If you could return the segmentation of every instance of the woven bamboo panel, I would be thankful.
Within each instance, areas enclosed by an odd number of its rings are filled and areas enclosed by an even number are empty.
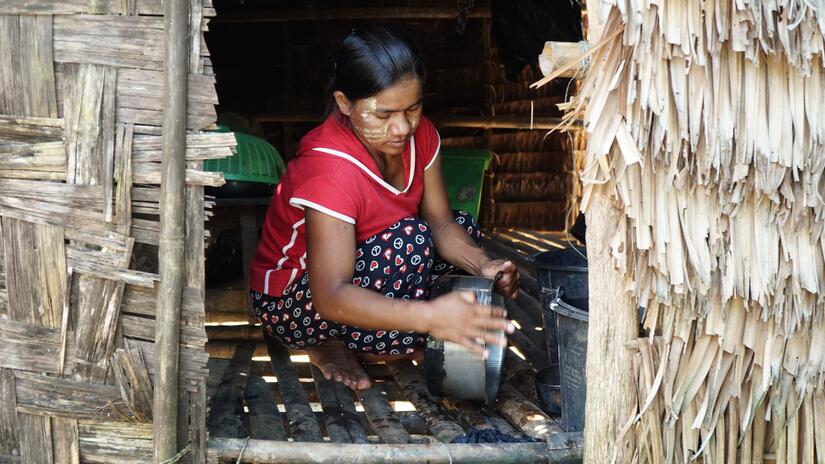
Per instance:
[[[586,211],[592,197],[605,194],[618,209],[610,252],[645,314],[644,327],[649,336],[629,343],[635,348],[638,408],[624,430],[624,438],[635,446],[637,462],[811,462],[825,462],[825,299],[822,180],[825,156],[825,71],[823,65],[825,10],[822,1],[707,1],[667,0],[656,2],[604,0],[609,13],[602,36],[608,42],[592,56],[600,72],[589,72],[570,118],[583,116],[589,139],[584,167],[582,209]]]
[[[0,257],[0,434],[0,461],[28,463],[122,463],[152,460],[152,404],[155,358],[153,341],[157,268],[157,256],[161,146],[163,30],[161,1],[26,0],[0,2]],[[202,160],[232,155],[234,135],[206,132],[216,122],[214,77],[202,74],[209,57],[201,33],[213,11],[208,1],[193,5],[190,53],[187,194],[186,276],[182,316],[180,361],[181,447],[192,446],[184,462],[205,461],[205,393],[206,363],[203,295],[204,185],[222,185],[222,176],[201,171]]]

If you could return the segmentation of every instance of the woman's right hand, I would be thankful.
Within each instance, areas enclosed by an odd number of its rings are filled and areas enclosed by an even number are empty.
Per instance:
[[[488,344],[506,346],[506,339],[504,333],[514,333],[515,326],[506,319],[506,311],[502,308],[494,306],[477,304],[475,294],[471,291],[454,291],[427,302],[427,333],[441,340],[454,342],[466,347],[482,356],[486,356],[484,345],[478,342],[482,340]]]

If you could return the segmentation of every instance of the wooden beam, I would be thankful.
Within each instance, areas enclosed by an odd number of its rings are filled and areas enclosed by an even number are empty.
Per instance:
[[[497,406],[499,412],[510,422],[518,426],[525,434],[534,438],[544,439],[549,435],[562,432],[558,424],[551,419],[535,405],[528,400],[510,384],[504,383],[500,388]]]
[[[402,425],[399,419],[393,412],[388,402],[383,384],[374,383],[370,389],[355,391],[359,399],[363,406],[371,427],[377,433],[384,443],[393,444],[404,444],[412,442],[412,438]]]
[[[270,358],[272,367],[278,379],[278,385],[284,404],[289,422],[289,427],[295,441],[308,442],[323,442],[320,428],[314,413],[309,405],[305,391],[292,367],[288,351],[284,346],[268,337],[265,341]]]
[[[245,393],[245,399],[249,412],[248,411],[250,433],[249,438],[286,441],[287,437],[282,418],[274,399],[270,385],[262,378],[258,376],[250,376]]]
[[[525,129],[548,130],[554,129],[561,122],[561,118],[543,117],[535,117],[531,120],[530,116],[478,116],[433,114],[428,116],[437,126],[442,127],[497,129]],[[315,123],[323,120],[320,113],[302,111],[276,112],[270,112],[246,113],[249,118],[257,122],[268,122]]]
[[[284,464],[339,462],[343,461],[361,464],[376,464],[390,462],[402,462],[410,464],[426,463],[433,464],[494,462],[499,464],[520,463],[573,463],[581,461],[581,448],[577,447],[575,440],[568,440],[560,444],[553,442],[549,444],[541,443],[459,444],[351,444],[329,443],[290,443],[260,440],[228,439],[209,439],[208,462],[232,462],[247,463],[276,462]]]
[[[249,377],[249,372],[251,365],[251,361],[255,346],[249,343],[238,346],[218,388],[210,404],[210,412],[208,417],[207,426],[210,435],[215,437],[240,438],[246,436],[243,421],[243,413],[244,395]]]
[[[327,379],[323,375],[315,366],[311,366],[312,375],[322,409],[326,427],[332,442],[337,443],[368,443],[367,434],[355,409],[351,390],[342,383]]]
[[[367,20],[413,20],[458,19],[458,9],[451,7],[372,7],[372,8],[290,9],[264,11],[244,13],[222,13],[210,21],[211,24],[222,23],[234,23],[238,24],[304,21]],[[485,7],[476,7],[469,11],[468,18],[487,18],[491,16],[490,9]]]
[[[439,398],[434,396],[428,391],[425,380],[420,371],[408,360],[399,360],[387,364],[388,368],[409,400],[424,420],[436,439],[444,443],[449,443],[454,438],[464,433],[463,428],[451,420],[447,418],[447,411],[443,406]]]

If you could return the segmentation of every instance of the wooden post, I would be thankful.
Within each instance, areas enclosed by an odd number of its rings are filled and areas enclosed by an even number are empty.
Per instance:
[[[157,306],[155,351],[157,358],[153,408],[154,462],[161,462],[172,458],[178,451],[177,437],[179,340],[181,297],[185,268],[184,262],[185,254],[185,159],[186,137],[189,14],[190,4],[189,0],[169,0],[164,5],[165,54],[164,73],[163,150],[160,207],[160,218],[159,263],[161,279],[157,293]]]
[[[617,230],[614,215],[618,213],[611,204],[611,190],[605,187],[596,190],[586,215],[587,229],[589,288],[589,309],[587,363],[587,397],[585,410],[584,451],[584,463],[629,462],[633,455],[632,444],[627,440],[617,444],[617,436],[621,428],[630,416],[635,404],[633,381],[632,351],[625,349],[625,343],[638,337],[639,326],[637,306],[626,289],[624,273],[615,268],[609,249],[609,242]],[[598,1],[587,2],[588,36],[591,43],[595,43],[601,35],[603,25],[597,19],[604,16],[597,11]]]
[[[629,447],[617,442],[617,436],[622,426],[631,415],[635,404],[635,393],[633,383],[632,351],[624,348],[624,343],[638,337],[638,312],[625,286],[623,273],[615,268],[608,246],[615,230],[611,221],[612,209],[608,199],[609,192],[605,188],[598,196],[594,196],[587,214],[588,271],[589,275],[589,309],[587,360],[587,397],[585,411],[585,463],[611,462],[614,454],[618,453],[617,462],[630,462],[633,452]]]

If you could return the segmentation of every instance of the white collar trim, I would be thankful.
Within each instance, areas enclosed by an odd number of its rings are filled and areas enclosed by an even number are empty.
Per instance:
[[[396,195],[407,192],[410,188],[413,182],[414,178],[416,158],[415,151],[415,137],[410,138],[410,165],[407,184],[404,190],[400,191],[376,174],[365,165],[353,156],[349,154],[330,148],[318,147],[311,149],[317,151],[342,158],[350,162],[368,174],[374,180],[379,184],[391,192]]]

